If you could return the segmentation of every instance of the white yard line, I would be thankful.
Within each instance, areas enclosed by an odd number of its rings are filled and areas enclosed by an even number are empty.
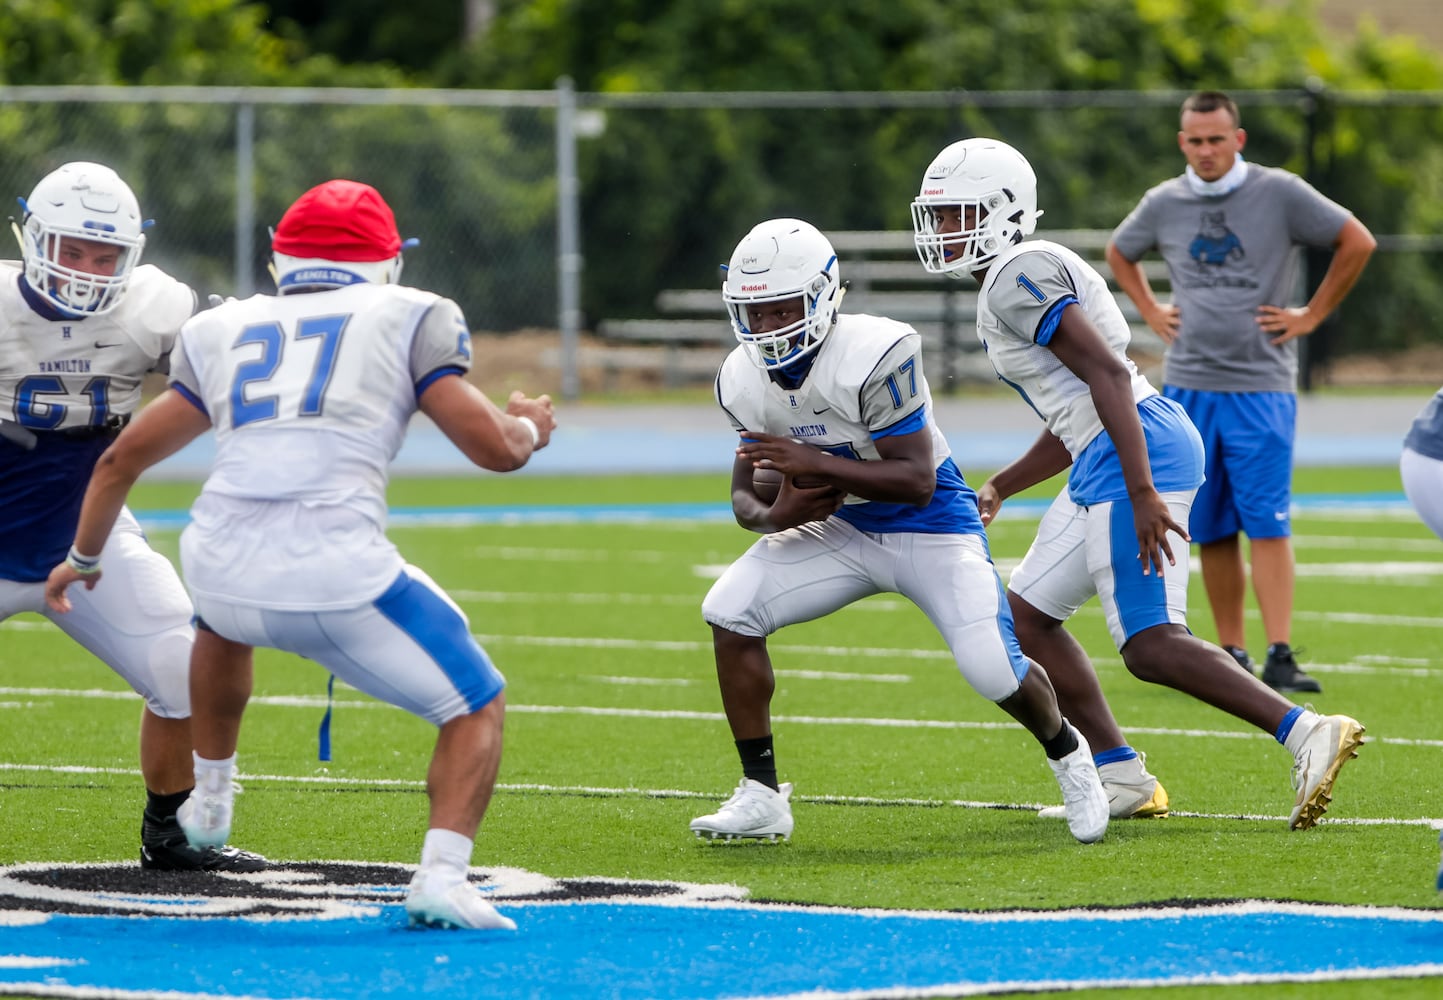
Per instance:
[[[886,807],[956,808],[1019,811],[1033,811],[1052,804],[1048,803],[902,797],[883,797],[824,794],[795,794],[791,800],[821,805]],[[677,789],[497,782],[496,789],[510,792],[560,796],[692,800],[709,801],[718,798],[718,792]],[[401,788],[424,791],[424,780],[352,778],[323,775],[285,775],[241,772],[236,775],[238,782],[258,784],[274,783],[353,788]],[[42,773],[61,775],[94,775],[140,777],[139,769],[0,762],[0,772]],[[1443,830],[1443,817],[1391,817],[1343,818],[1328,816],[1325,821],[1329,825],[1373,826],[1420,826]],[[1173,811],[1175,817],[1258,821],[1282,821],[1288,818],[1282,815]]]
[[[785,724],[874,728],[970,731],[1009,731],[1017,728],[1015,723],[1006,720],[984,721],[848,716],[823,716],[776,714],[773,721]],[[526,704],[512,702],[507,705],[507,713],[563,716],[568,715],[596,717],[681,721],[725,722],[725,715],[718,711],[663,710],[607,706]],[[110,700],[140,700],[133,692],[96,689],[33,688],[0,687],[0,697],[33,699],[27,707],[32,707],[35,699],[72,698]],[[1258,731],[1247,731],[1122,725],[1130,734],[1237,740],[1272,740],[1271,735]],[[251,698],[251,704],[278,707],[324,709],[329,701],[323,696],[274,696],[258,695]],[[1406,747],[1443,748],[1443,739],[1369,736],[1368,743]],[[347,709],[376,709],[402,711],[382,702],[359,698],[341,698],[334,703]]]

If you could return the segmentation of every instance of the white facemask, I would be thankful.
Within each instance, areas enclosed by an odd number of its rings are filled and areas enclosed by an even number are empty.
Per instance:
[[[1186,169],[1186,177],[1189,187],[1194,194],[1200,197],[1218,198],[1231,193],[1243,184],[1246,178],[1248,166],[1239,152],[1233,166],[1226,174],[1214,181],[1207,181],[1198,176],[1190,164]]]

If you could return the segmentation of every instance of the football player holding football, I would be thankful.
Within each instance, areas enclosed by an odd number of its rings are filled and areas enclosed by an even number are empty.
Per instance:
[[[776,219],[759,224],[741,240],[730,259],[721,293],[739,344],[725,360],[714,383],[717,400],[740,438],[732,467],[732,506],[738,524],[763,536],[726,570],[704,599],[702,614],[711,627],[721,697],[743,770],[735,792],[715,812],[690,821],[698,838],[786,840],[792,832],[791,783],[779,783],[770,713],[775,684],[767,637],[787,625],[816,619],[872,594],[899,593],[918,605],[941,634],[966,682],[1021,723],[1041,744],[1062,791],[1070,832],[1082,843],[1102,839],[1109,821],[1107,805],[1087,742],[1061,714],[1045,671],[1021,652],[990,554],[974,493],[964,481],[934,420],[920,337],[911,327],[882,317],[839,313],[843,291],[836,254],[827,238],[804,220]],[[784,474],[776,499],[769,503],[754,492],[757,469]]]

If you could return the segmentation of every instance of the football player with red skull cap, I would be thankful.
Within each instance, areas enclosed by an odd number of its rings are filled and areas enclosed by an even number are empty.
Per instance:
[[[413,924],[473,928],[514,928],[467,880],[473,842],[493,790],[501,753],[505,681],[470,633],[465,615],[423,571],[407,564],[385,534],[387,468],[419,408],[477,465],[497,472],[518,469],[548,443],[555,423],[550,399],[513,392],[504,411],[463,378],[473,362],[469,329],[457,304],[437,294],[398,285],[403,245],[390,208],[374,187],[336,179],[305,192],[286,212],[272,238],[277,294],[232,301],[193,317],[182,329],[167,391],[141,412],[102,458],[87,492],[70,560],[51,573],[46,597],[58,611],[68,607],[67,587],[77,582],[103,591],[105,560],[92,557],[140,473],[209,429],[216,434],[216,459],[181,540],[181,560],[196,607],[198,634],[191,678],[196,700],[195,794],[179,817],[187,837],[197,847],[225,842],[232,822],[238,732],[251,688],[253,646],[277,648],[312,659],[352,686],[428,720],[440,729],[427,777],[431,819],[405,906]]]
[[[140,730],[140,766],[148,796],[141,824],[141,865],[147,869],[256,871],[267,865],[259,856],[219,846],[196,849],[188,845],[175,816],[193,783],[188,668],[193,637],[191,604],[172,565],[149,547],[129,511],[119,510],[112,530],[95,540],[92,551],[104,555],[115,584],[102,591],[77,594],[72,613],[57,616],[44,603],[44,580],[73,539],[83,494],[93,466],[138,405],[145,374],[164,370],[179,329],[195,310],[192,290],[154,266],[140,264],[145,228],[135,195],[113,169],[97,163],[73,161],[48,174],[20,204],[25,213],[17,230],[23,261],[0,263],[0,511],[0,621],[24,610],[43,614],[127,681],[145,699]]]

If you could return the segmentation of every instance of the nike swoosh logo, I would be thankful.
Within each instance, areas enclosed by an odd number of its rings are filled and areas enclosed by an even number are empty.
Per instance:
[[[104,349],[123,346],[123,343],[101,343],[97,342],[95,345],[95,349]]]
[[[813,411],[816,416],[829,411],[832,407],[825,407],[820,409],[814,409]]]

